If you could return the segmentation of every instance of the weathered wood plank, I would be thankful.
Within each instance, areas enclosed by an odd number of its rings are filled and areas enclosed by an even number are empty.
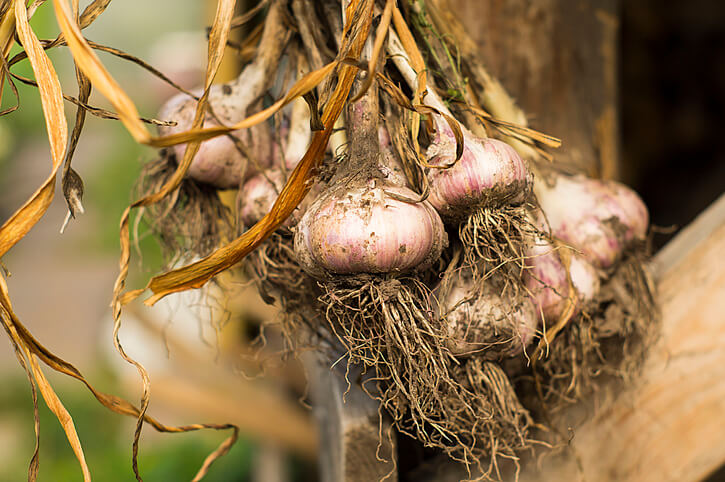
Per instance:
[[[593,175],[609,178],[619,178],[618,92],[617,75],[618,0],[438,0],[442,4],[448,3],[453,14],[461,21],[466,31],[480,47],[480,57],[491,74],[501,82],[528,116],[531,127],[562,139],[563,145],[555,154],[558,162],[573,165]]]
[[[396,482],[398,478],[395,468],[395,435],[390,433],[390,425],[384,418],[381,426],[378,411],[379,404],[355,385],[348,387],[343,375],[339,370],[330,369],[329,362],[310,354],[305,357],[305,365],[309,371],[310,387],[310,398],[320,425],[320,474],[322,482],[370,482],[382,480]]]

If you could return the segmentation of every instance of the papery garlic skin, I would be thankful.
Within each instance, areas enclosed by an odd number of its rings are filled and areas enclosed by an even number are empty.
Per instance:
[[[262,219],[272,208],[277,198],[284,187],[288,176],[278,168],[272,168],[253,176],[245,182],[239,192],[237,201],[239,217],[246,227],[251,227]],[[317,181],[312,186],[308,194],[282,225],[288,228],[295,226],[308,207],[319,195],[322,190],[327,187],[324,183]]]
[[[548,185],[545,179],[537,179],[534,185],[534,191],[539,203],[547,218],[553,235],[582,253],[591,263],[600,268],[608,268],[614,265],[628,245],[634,240],[645,238],[649,220],[647,208],[637,194],[627,187],[617,182],[594,180],[581,175],[573,176],[558,175],[553,178],[553,185]]]
[[[571,253],[569,259],[569,274],[573,285],[577,293],[577,308],[585,306],[596,298],[599,293],[601,286],[601,277],[598,270],[582,256],[576,253]]]
[[[391,139],[386,128],[381,125],[378,130],[378,141],[380,145],[380,154],[378,167],[380,172],[387,181],[398,186],[408,186],[408,181],[403,166],[398,156],[393,147]]]
[[[281,171],[274,169],[255,175],[245,182],[240,191],[239,212],[239,217],[245,226],[249,227],[257,223],[265,215],[269,212],[277,198],[284,184],[284,180]]]
[[[295,250],[300,264],[306,272],[320,279],[330,274],[348,274],[404,272],[426,267],[439,258],[447,240],[441,219],[428,202],[408,203],[390,197],[386,191],[412,199],[418,196],[407,188],[392,186],[372,178],[366,185],[349,188],[345,184],[325,193],[311,205],[297,225],[295,239]]]
[[[547,241],[541,238],[537,238],[527,247],[526,260],[527,270],[524,275],[525,286],[531,295],[539,315],[549,322],[554,322],[559,318],[566,308],[569,302],[570,289],[569,278],[576,292],[575,304],[573,313],[577,313],[580,309],[596,297],[600,289],[601,282],[599,272],[582,256],[567,248],[556,249]],[[569,277],[567,275],[567,270],[560,253],[561,249],[567,249],[569,264]]]
[[[199,182],[210,184],[220,189],[238,188],[245,178],[258,171],[249,162],[227,135],[221,135],[202,142],[187,172],[187,176]],[[178,123],[174,126],[159,126],[159,133],[163,136],[179,133],[190,129],[194,118],[197,102],[186,94],[180,93],[168,100],[160,110],[158,116],[164,120],[172,120]],[[261,168],[268,167],[271,161],[273,142],[268,125],[264,123],[247,130],[234,131],[229,134],[243,141]],[[241,109],[234,104],[237,100],[230,85],[212,85],[208,101],[214,112],[223,123],[232,124],[244,118],[246,105]],[[178,162],[182,159],[186,148],[186,144],[178,144],[172,148]],[[218,122],[207,112],[203,127],[219,126]],[[194,94],[202,94],[197,89]]]
[[[538,324],[538,318],[533,302],[526,296],[514,301],[506,296],[500,296],[492,286],[488,286],[483,291],[466,283],[471,279],[459,278],[445,294],[444,298],[439,300],[439,314],[446,321],[450,337],[448,347],[452,354],[460,357],[475,354],[489,360],[493,360],[521,355],[534,338]]]

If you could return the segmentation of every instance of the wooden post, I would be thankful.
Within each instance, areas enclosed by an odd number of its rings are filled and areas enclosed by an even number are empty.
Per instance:
[[[462,23],[466,31],[479,45],[481,58],[491,74],[501,82],[529,117],[530,127],[562,139],[564,145],[555,152],[557,162],[571,164],[595,177],[619,178],[618,160],[619,152],[617,105],[617,34],[619,25],[617,0],[447,0],[450,10]]]
[[[378,409],[379,403],[366,394],[360,387],[354,384],[349,387],[340,369],[331,369],[327,360],[310,353],[305,355],[304,363],[309,372],[310,388],[310,398],[320,426],[320,476],[322,482],[370,482],[382,480],[393,482],[398,481],[398,475],[395,469],[395,435],[390,430],[390,424],[384,419],[380,420]],[[350,379],[354,380],[355,376],[349,375]]]

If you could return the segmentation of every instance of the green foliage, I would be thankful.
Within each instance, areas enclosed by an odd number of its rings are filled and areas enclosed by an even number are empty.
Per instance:
[[[109,482],[134,480],[131,465],[131,444],[134,420],[107,412],[88,392],[75,390],[71,385],[59,384],[65,406],[72,415],[94,480]],[[141,441],[139,465],[143,478],[149,481],[175,481],[190,480],[201,465],[205,457],[227,436],[229,432],[195,432],[183,434],[157,434],[148,426]],[[1,425],[7,432],[8,424],[15,433],[4,433],[15,441],[8,459],[0,465],[0,481],[21,480],[26,478],[27,467],[33,448],[33,425],[32,404],[26,378],[16,378],[3,381],[4,386],[0,394]],[[56,419],[41,400],[39,404],[41,422],[40,469],[39,482],[81,480],[80,468]],[[253,446],[248,440],[242,439],[231,450],[229,454],[215,462],[205,480],[209,482],[244,482],[250,480]]]

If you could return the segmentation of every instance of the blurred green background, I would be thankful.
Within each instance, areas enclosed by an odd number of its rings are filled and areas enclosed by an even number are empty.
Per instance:
[[[109,303],[118,269],[119,242],[118,225],[122,212],[132,199],[133,187],[142,165],[156,154],[153,149],[137,145],[119,122],[88,116],[72,165],[85,181],[84,213],[71,223],[63,236],[58,233],[66,212],[58,175],[55,201],[39,224],[3,258],[15,311],[26,326],[49,349],[77,366],[97,389],[120,395],[138,403],[140,383],[134,369],[123,365],[112,347]],[[215,2],[192,2],[127,0],[113,3],[84,33],[88,39],[121,49],[150,63],[188,89],[202,83],[206,56],[205,22],[213,13]],[[46,130],[37,89],[17,82],[21,106],[16,112],[0,118],[0,216],[4,222],[42,183],[51,167]],[[94,481],[132,481],[131,444],[135,421],[115,414],[102,407],[81,384],[45,372],[74,419]],[[0,342],[0,472],[0,481],[25,480],[34,445],[32,401],[29,385],[8,341]],[[147,481],[190,480],[207,456],[229,433],[204,431],[185,434],[157,434],[147,425],[141,438],[140,471]],[[40,399],[40,481],[81,481],[81,472],[60,425]],[[142,116],[153,117],[161,103],[175,92],[170,87],[133,64],[99,52],[102,61],[135,102]],[[243,435],[228,455],[215,463],[205,481],[260,481],[259,446]],[[133,253],[129,287],[139,287],[162,268],[160,249],[141,226],[141,257]],[[66,94],[78,95],[72,62],[66,46],[48,52]],[[38,9],[30,24],[40,39],[52,39],[59,33],[50,1]],[[276,459],[282,480],[303,480],[309,476],[310,468],[293,457],[284,455]],[[163,346],[147,347],[134,332],[122,329],[121,338],[129,335],[132,355],[142,359],[167,358]],[[169,403],[152,406],[153,415],[170,425],[203,422],[223,423],[228,420],[196,420],[185,411],[181,416],[168,411]],[[12,67],[12,72],[30,78],[34,77],[27,59]],[[6,84],[2,100],[3,109],[16,103],[12,90]],[[110,105],[95,91],[89,103],[111,110]],[[66,114],[70,133],[76,106],[66,102]],[[204,346],[210,359],[214,350]],[[11,54],[21,51],[16,44]]]

